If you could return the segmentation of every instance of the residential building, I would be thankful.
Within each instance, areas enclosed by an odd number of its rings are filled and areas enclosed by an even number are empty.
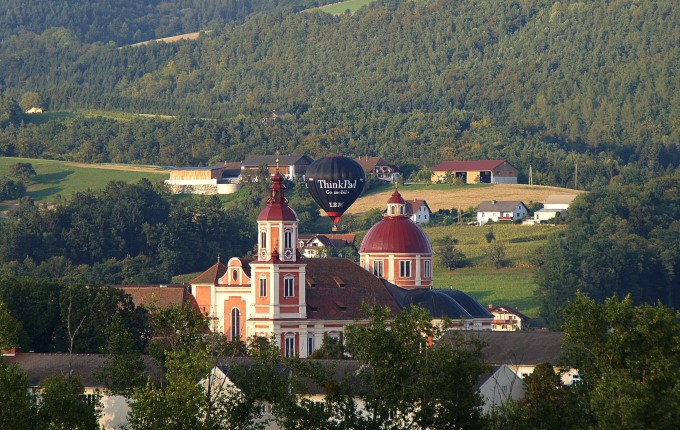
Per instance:
[[[354,244],[356,234],[347,233],[343,234],[335,233],[333,234],[299,234],[298,239],[298,247],[302,256],[308,258],[315,258],[327,256],[331,254],[335,251],[340,251]]]
[[[480,203],[476,210],[477,214],[477,225],[483,225],[490,221],[494,222],[505,221],[513,221],[520,220],[528,215],[529,211],[525,204],[520,201],[500,201],[492,200],[490,201],[484,201]]]
[[[429,222],[432,211],[429,206],[425,200],[417,199],[413,199],[411,200],[406,200],[407,207],[410,214],[411,214],[410,219],[417,224],[425,224]]]
[[[578,195],[549,195],[544,202],[543,208],[534,212],[533,223],[548,222],[556,218],[559,214],[564,215],[571,203]]]
[[[463,183],[470,184],[484,183],[493,184],[518,184],[518,169],[513,166],[505,160],[478,160],[476,161],[445,161],[432,168],[432,183],[439,183],[446,182],[449,177],[456,178]]]
[[[127,423],[127,417],[129,410],[129,406],[124,396],[109,394],[103,383],[96,378],[97,371],[106,363],[107,359],[106,355],[92,354],[70,354],[24,353],[18,352],[12,355],[4,355],[1,359],[10,364],[15,364],[27,373],[32,392],[39,394],[45,380],[55,375],[70,375],[78,378],[84,388],[84,396],[91,396],[96,395],[101,396],[102,413],[99,422],[100,427],[107,430],[119,429]],[[161,368],[151,357],[145,356],[144,360],[146,367],[146,373],[151,381],[157,382],[163,380],[163,373]]]
[[[494,318],[492,322],[492,331],[519,331],[527,328],[529,318],[517,310],[507,306],[494,306],[490,304],[488,307]]]
[[[396,165],[388,163],[381,157],[360,156],[355,159],[363,168],[367,175],[371,175],[381,180],[389,182],[396,182],[398,179],[400,171]]]

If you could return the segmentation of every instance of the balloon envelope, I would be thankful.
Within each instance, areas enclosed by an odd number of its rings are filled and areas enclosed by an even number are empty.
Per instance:
[[[361,194],[365,183],[365,176],[363,168],[355,161],[349,158],[341,156],[328,156],[315,161],[308,167],[305,175],[306,179],[306,185],[312,197],[333,221],[336,225],[339,221],[341,216]]]

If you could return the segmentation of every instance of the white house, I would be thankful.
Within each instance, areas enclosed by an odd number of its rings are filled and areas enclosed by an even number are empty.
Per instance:
[[[488,307],[494,318],[492,322],[492,330],[497,331],[519,331],[526,327],[528,321],[528,317],[512,307],[506,306],[496,306],[490,305]]]
[[[477,221],[478,225],[482,225],[490,221],[496,222],[501,221],[513,221],[521,219],[528,215],[529,211],[525,204],[520,201],[502,201],[492,200],[490,201],[484,201],[480,203],[477,209]]]
[[[546,198],[543,208],[534,212],[533,223],[537,223],[546,222],[557,217],[557,214],[565,214],[571,203],[578,195],[551,195]]]
[[[301,255],[307,258],[317,258],[331,255],[329,252],[330,249],[341,250],[354,243],[356,235],[354,234],[298,234],[298,248],[300,251]]]
[[[429,222],[432,211],[429,206],[425,200],[415,199],[410,200],[406,200],[407,205],[408,209],[411,214],[410,219],[417,224],[425,224]]]

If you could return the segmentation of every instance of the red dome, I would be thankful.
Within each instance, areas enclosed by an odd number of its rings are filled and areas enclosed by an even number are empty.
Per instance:
[[[259,213],[257,220],[260,221],[299,221],[296,212],[288,206],[288,201],[285,195],[286,186],[283,184],[284,178],[280,173],[277,166],[277,170],[271,178],[272,184],[269,189],[270,191],[270,196],[267,201],[267,206]]]
[[[408,253],[429,254],[433,253],[429,239],[422,229],[407,217],[385,217],[368,231],[362,241],[359,253]]]
[[[258,216],[257,221],[298,221],[297,215],[295,211],[287,205],[273,206],[269,205],[263,209]]]

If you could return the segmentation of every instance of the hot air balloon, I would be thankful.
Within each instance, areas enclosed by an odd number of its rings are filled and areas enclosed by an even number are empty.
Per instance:
[[[327,156],[314,161],[306,170],[306,185],[312,197],[333,221],[335,230],[342,214],[349,208],[362,192],[365,182],[365,176],[363,168],[355,161],[349,158],[341,156]]]

